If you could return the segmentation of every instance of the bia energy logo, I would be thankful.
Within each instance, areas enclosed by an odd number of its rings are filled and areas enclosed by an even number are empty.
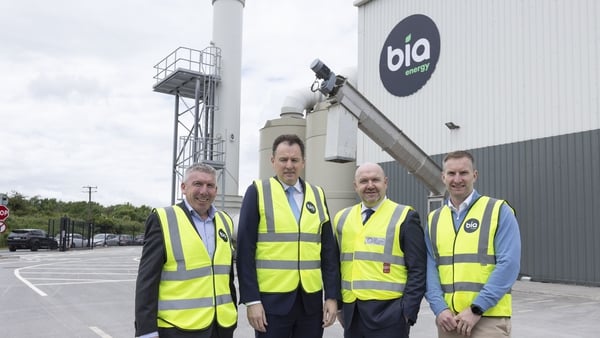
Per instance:
[[[387,91],[396,96],[407,96],[414,93],[424,86],[434,72],[440,53],[440,34],[435,24],[428,16],[417,14],[408,17],[397,24],[389,34],[384,44],[380,57],[379,69],[382,82]]]
[[[480,225],[478,220],[473,218],[468,220],[464,223],[464,228],[465,232],[470,233],[472,233],[478,230]]]

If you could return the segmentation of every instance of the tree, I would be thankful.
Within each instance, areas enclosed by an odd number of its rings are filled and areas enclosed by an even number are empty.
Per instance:
[[[60,223],[60,218],[65,217],[87,223],[90,213],[96,229],[102,228],[109,229],[119,229],[123,232],[134,235],[143,232],[145,221],[152,209],[147,206],[136,207],[129,203],[121,204],[105,207],[95,202],[78,201],[74,202],[65,202],[54,199],[43,198],[39,196],[29,198],[18,192],[14,191],[10,194],[8,205],[11,211],[11,216],[7,223],[9,229],[24,228],[32,228],[45,229]]]

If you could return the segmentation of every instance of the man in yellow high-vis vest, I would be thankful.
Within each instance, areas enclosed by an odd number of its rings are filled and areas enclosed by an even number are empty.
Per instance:
[[[442,179],[446,186],[449,197],[440,208],[429,214],[426,232],[426,242],[428,250],[427,286],[426,297],[435,315],[439,338],[448,338],[466,336],[478,338],[491,338],[510,337],[512,309],[511,289],[519,274],[521,245],[519,228],[513,209],[506,201],[480,195],[474,188],[478,175],[472,154],[465,151],[456,151],[447,154],[443,161]]]
[[[170,207],[154,209],[146,221],[145,239],[137,276],[135,298],[135,336],[145,338],[155,337],[232,338],[237,324],[237,297],[234,283],[232,235],[233,231],[233,220],[223,211],[218,210],[212,205],[217,193],[216,170],[210,166],[202,163],[193,165],[186,169],[181,189],[185,197],[181,203]]]
[[[240,213],[237,241],[237,268],[241,303],[245,304],[249,324],[254,328],[256,338],[322,338],[324,328],[335,323],[340,284],[338,253],[323,190],[301,179],[300,175],[304,167],[304,142],[296,135],[279,135],[273,142],[271,162],[276,175],[267,179],[254,181],[248,188],[244,196]]]
[[[412,207],[396,203],[386,197],[388,180],[381,166],[375,163],[364,163],[355,171],[354,188],[362,202],[338,212],[334,220],[334,228],[340,249],[342,289],[342,309],[338,314],[339,321],[344,326],[344,338],[366,338],[370,337],[387,338],[409,338],[410,327],[415,324],[425,290],[426,270],[426,249],[419,215]]]

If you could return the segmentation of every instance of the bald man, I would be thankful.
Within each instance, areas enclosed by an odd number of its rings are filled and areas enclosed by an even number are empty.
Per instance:
[[[423,230],[420,224],[419,214],[412,207],[396,203],[386,197],[388,179],[380,165],[373,163],[365,163],[356,170],[354,181],[354,188],[362,202],[339,211],[333,220],[341,256],[342,300],[342,308],[338,313],[338,319],[344,328],[344,338],[381,337],[409,337],[410,327],[415,324],[425,290],[427,256]]]

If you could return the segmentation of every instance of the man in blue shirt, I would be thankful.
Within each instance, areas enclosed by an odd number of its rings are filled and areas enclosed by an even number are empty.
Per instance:
[[[273,143],[271,160],[275,176],[262,180],[256,180],[247,188],[240,211],[236,263],[241,303],[246,305],[248,322],[254,329],[256,338],[280,338],[284,337],[313,338],[323,337],[324,328],[332,325],[335,321],[340,290],[339,253],[330,220],[324,193],[320,187],[314,186],[300,177],[305,164],[304,142],[296,134],[285,134],[277,137]],[[294,208],[300,213],[294,216]]]
[[[217,194],[217,172],[212,166],[197,162],[186,169],[181,188],[184,197],[182,202],[170,207],[153,209],[146,222],[145,239],[137,275],[135,295],[135,336],[142,338],[185,338],[232,338],[237,324],[237,295],[234,282],[232,233],[233,229],[233,221],[224,211],[216,209],[213,204]]]
[[[430,213],[425,238],[428,252],[427,285],[426,297],[435,315],[439,338],[467,336],[486,338],[510,336],[511,327],[512,303],[510,291],[519,274],[521,245],[519,227],[513,210],[507,202],[481,195],[473,188],[478,176],[471,153],[463,151],[457,151],[447,154],[443,161],[442,179],[446,186],[449,196],[442,207]]]

